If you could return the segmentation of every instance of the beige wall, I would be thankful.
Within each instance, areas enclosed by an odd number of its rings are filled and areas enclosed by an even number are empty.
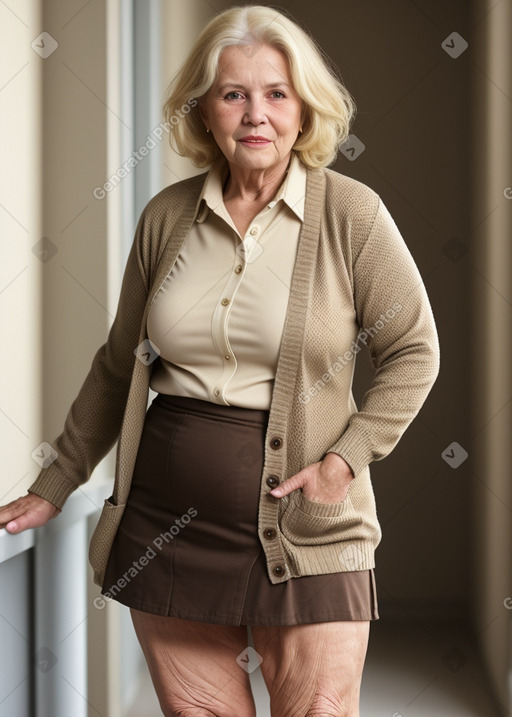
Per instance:
[[[41,300],[44,265],[32,250],[44,235],[42,199],[42,142],[40,118],[43,99],[41,82],[43,62],[29,45],[37,34],[31,35],[29,29],[38,26],[40,19],[39,3],[23,6],[23,16],[18,18],[4,6],[0,7],[0,25],[10,31],[3,33],[0,68],[0,151],[2,166],[0,177],[0,230],[2,259],[0,263],[0,333],[3,338],[0,378],[0,425],[2,468],[0,472],[0,506],[8,503],[24,493],[40,469],[30,454],[43,441],[41,368],[42,352],[42,311]]]

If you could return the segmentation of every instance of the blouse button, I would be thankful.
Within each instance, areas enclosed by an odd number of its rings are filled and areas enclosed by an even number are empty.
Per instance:
[[[279,577],[283,575],[284,574],[284,570],[282,566],[278,565],[274,567],[273,570],[274,575],[278,576]]]
[[[235,273],[238,274],[242,271],[242,265],[237,265],[234,270]]]
[[[225,359],[228,360],[230,360],[231,357],[229,355],[225,355]]]
[[[250,230],[250,234],[253,236],[256,236],[254,235],[258,234],[258,228],[256,227],[252,227]]]
[[[270,445],[272,449],[276,450],[281,448],[283,444],[282,438],[278,437],[273,437],[270,441]]]
[[[264,530],[264,537],[269,540],[272,540],[276,538],[277,534],[276,530],[272,528],[268,528]]]
[[[221,304],[224,306],[228,305],[230,300],[228,298],[224,298],[223,300],[222,298]]]
[[[266,481],[267,485],[272,488],[276,487],[279,483],[279,479],[278,476],[274,475],[269,475]]]
[[[220,391],[217,387],[214,391],[214,395],[217,396],[220,394]]]

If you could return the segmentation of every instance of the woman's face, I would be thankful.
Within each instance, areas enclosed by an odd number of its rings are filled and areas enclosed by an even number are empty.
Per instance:
[[[293,88],[287,59],[283,53],[268,45],[263,44],[251,46],[229,46],[220,55],[218,76],[213,86],[199,101],[199,105],[204,124],[209,129],[228,162],[249,170],[267,170],[282,162],[287,162],[301,126],[301,116],[302,102]]]

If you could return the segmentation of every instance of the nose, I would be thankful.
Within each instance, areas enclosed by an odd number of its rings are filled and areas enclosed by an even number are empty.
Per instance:
[[[263,123],[267,121],[266,112],[265,114],[264,98],[259,96],[253,96],[247,100],[246,109],[244,116],[244,122],[255,125]]]

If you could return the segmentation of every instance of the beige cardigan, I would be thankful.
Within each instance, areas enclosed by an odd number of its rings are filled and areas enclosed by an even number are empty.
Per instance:
[[[304,220],[298,247],[270,409],[260,493],[258,531],[266,556],[269,579],[276,584],[298,576],[368,569],[375,566],[374,551],[382,538],[368,464],[389,454],[420,409],[439,371],[439,345],[432,312],[420,274],[391,216],[377,194],[366,185],[332,170],[308,168]],[[111,498],[106,499],[88,551],[96,585],[102,585],[109,553],[128,498],[132,474],[148,402],[149,380],[154,363],[146,349],[146,319],[152,300],[170,270],[189,231],[206,173],[166,187],[149,202],[141,215],[126,266],[116,316],[105,344],[96,352],[90,370],[66,418],[63,433],[52,443],[59,457],[41,472],[29,489],[61,508],[69,495],[89,479],[91,472],[118,439],[115,480]],[[343,503],[321,504],[307,500],[300,490],[280,499],[269,495],[270,488],[313,462],[320,461],[328,450],[340,454],[356,474]],[[357,410],[351,388],[356,354],[367,346],[375,369],[374,379]]]

